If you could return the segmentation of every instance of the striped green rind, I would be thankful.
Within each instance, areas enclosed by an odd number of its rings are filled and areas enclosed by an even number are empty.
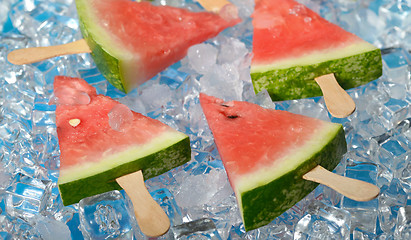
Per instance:
[[[94,32],[102,32],[98,28],[94,23],[92,14],[88,11],[89,7],[85,1],[81,0],[76,0],[77,11],[79,16],[80,29],[84,39],[85,39],[91,51],[91,55],[97,67],[101,73],[113,86],[122,91],[126,92],[125,84],[123,76],[121,72],[119,59],[109,52],[116,52],[103,47],[101,39],[96,39],[97,34]],[[105,36],[105,41],[111,36]]]
[[[335,133],[334,138],[330,141],[319,151],[310,158],[293,170],[288,172],[276,179],[268,183],[247,191],[241,193],[241,206],[245,230],[248,231],[261,227],[269,223],[298,202],[315,189],[318,184],[313,182],[302,179],[302,176],[319,164],[323,167],[331,171],[337,166],[340,161],[342,156],[347,150],[344,132],[342,126]]]
[[[144,178],[147,179],[157,176],[166,172],[170,169],[181,165],[187,162],[191,159],[190,139],[187,137],[177,142],[172,144],[168,147],[146,156],[105,171],[94,175],[83,178],[77,180],[59,184],[59,189],[63,200],[63,204],[67,206],[78,202],[83,198],[91,196],[113,190],[119,190],[122,188],[116,183],[116,178],[137,171],[136,169],[142,169]]]
[[[380,49],[374,49],[374,50],[346,57],[321,62],[314,64],[300,65],[282,69],[274,69],[262,72],[256,71],[251,73],[251,77],[253,81],[254,88],[257,93],[266,88],[273,101],[288,100],[320,96],[322,95],[321,89],[315,81],[314,78],[325,74],[334,73],[338,82],[344,89],[348,89],[360,86],[378,78],[382,75],[382,62]]]
[[[81,31],[83,36],[91,50],[91,54],[95,63],[97,67],[101,73],[113,86],[122,91],[126,93],[126,89],[124,87],[124,80],[120,70],[120,65],[118,59],[109,53],[100,45],[95,41],[92,35],[90,35],[86,27],[84,27],[84,23],[80,17],[80,21]]]

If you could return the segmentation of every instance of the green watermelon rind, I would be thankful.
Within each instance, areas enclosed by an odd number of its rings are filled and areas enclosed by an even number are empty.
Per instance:
[[[102,48],[85,29],[84,27],[80,27],[83,35],[89,46],[92,51],[91,54],[97,67],[103,76],[115,87],[121,91],[126,92],[126,90],[124,87],[124,80],[120,72],[119,65],[119,60],[114,57]],[[84,26],[84,24],[80,19],[80,24]]]
[[[382,62],[380,49],[376,48],[374,50],[368,51],[350,56],[321,62],[313,64],[301,65],[280,69],[274,69],[266,71],[251,70],[251,76],[256,94],[265,88],[270,95],[273,101],[289,100],[313,97],[322,96],[322,92],[319,86],[313,78],[332,73],[333,73],[341,87],[345,89],[350,89],[365,84],[378,78],[382,75]]]
[[[301,199],[302,199],[316,188],[318,184],[310,181],[304,180],[302,176],[319,164],[323,167],[331,171],[336,167],[347,150],[344,131],[342,126],[334,133],[334,137],[310,158],[305,161],[296,168],[287,172],[283,175],[268,183],[247,191],[240,193],[240,199],[239,203],[242,214],[245,230],[249,231],[260,227],[266,225],[290,208]]]
[[[189,137],[188,136],[178,141],[170,144],[168,147],[159,149],[151,154],[128,162],[118,166],[93,175],[75,180],[62,183],[59,183],[59,188],[63,203],[66,206],[79,202],[81,199],[113,190],[121,190],[121,187],[117,184],[116,179],[117,178],[136,171],[136,169],[141,169],[143,173],[144,178],[148,179],[162,174],[191,160],[191,150]]]
[[[116,46],[116,42],[120,42],[112,39],[112,36],[108,35],[96,22],[95,17],[89,9],[90,7],[85,0],[76,0],[76,5],[79,18],[80,29],[82,33],[83,37],[86,41],[91,51],[91,54],[97,67],[104,77],[115,87],[121,91],[128,93],[132,87],[128,85],[125,79],[127,64],[125,59],[131,59],[133,58],[120,47],[122,46]],[[138,66],[134,66],[130,69],[133,69],[135,75],[139,74]]]

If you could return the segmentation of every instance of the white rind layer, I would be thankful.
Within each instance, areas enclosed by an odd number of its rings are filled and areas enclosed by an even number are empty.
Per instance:
[[[334,138],[341,127],[341,124],[325,122],[312,136],[313,136],[305,145],[294,149],[289,149],[290,154],[280,159],[273,161],[271,166],[260,166],[257,171],[253,171],[246,174],[242,174],[241,176],[230,176],[233,189],[236,194],[240,209],[242,211],[241,193],[246,192],[261,186],[265,185],[295,169],[320,151]]]
[[[336,47],[332,47],[320,50],[315,50],[298,57],[290,57],[280,60],[276,60],[269,64],[264,64],[252,62],[250,73],[263,72],[279,69],[286,69],[291,67],[312,65],[327,61],[332,60],[343,58],[367,52],[377,49],[375,46],[361,39],[357,40],[359,41],[353,42],[347,46]]]
[[[60,175],[58,181],[59,184],[62,184],[89,177],[116,167],[129,162],[148,156],[172,145],[188,137],[186,135],[177,131],[171,130],[163,133],[157,136],[150,141],[142,145],[138,145],[130,146],[128,150],[117,153],[110,153],[110,149],[107,150],[105,158],[98,162],[87,162],[86,160],[81,164],[66,168],[60,170]]]
[[[118,65],[119,71],[123,75],[124,79],[141,79],[141,76],[144,75],[144,69],[141,68],[141,58],[139,54],[128,47],[121,44],[122,41],[116,36],[107,32],[107,30],[100,25],[98,20],[99,18],[94,9],[93,4],[94,0],[76,0],[78,12],[87,28],[88,33],[99,46],[118,61]],[[123,85],[126,90],[134,88],[136,86],[129,86],[129,82],[122,80]]]

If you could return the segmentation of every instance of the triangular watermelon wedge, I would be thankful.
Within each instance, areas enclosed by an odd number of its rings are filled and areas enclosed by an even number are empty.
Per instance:
[[[232,26],[239,22],[239,18],[227,20],[217,14],[206,12],[192,12],[188,10],[167,6],[155,6],[148,2],[137,2],[129,0],[76,0],[76,4],[80,22],[81,31],[91,50],[93,58],[97,66],[106,79],[116,87],[126,93],[154,76],[166,68],[184,57],[189,47],[214,37],[227,27]]]
[[[54,92],[56,99],[56,121],[60,152],[60,173],[58,181],[59,188],[64,205],[69,205],[77,202],[83,198],[121,188],[116,181],[118,177],[141,170],[145,179],[154,177],[185,163],[191,159],[191,151],[189,137],[158,121],[129,110],[126,106],[104,95],[97,95],[96,90],[83,79],[57,76],[54,82]]]
[[[342,125],[279,110],[266,109],[252,103],[237,101],[224,102],[222,99],[200,94],[200,102],[209,125],[214,137],[216,145],[224,165],[231,185],[235,192],[245,228],[248,231],[265,225],[291,207],[313,190],[318,184],[309,181],[303,180],[302,176],[318,165],[330,170],[334,169],[340,161],[342,156],[347,151],[344,131]]]
[[[378,48],[336,25],[329,22],[305,6],[293,0],[256,0],[255,10],[253,14],[253,56],[251,66],[251,75],[256,93],[266,88],[273,100],[285,100],[321,96],[322,91],[313,78],[333,73],[341,87],[348,89],[362,85],[376,79],[382,75],[382,68],[381,53]]]

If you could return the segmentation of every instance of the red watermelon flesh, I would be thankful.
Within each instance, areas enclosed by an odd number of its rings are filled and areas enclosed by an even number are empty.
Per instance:
[[[75,105],[86,104],[90,103],[91,97],[97,95],[95,88],[90,85],[77,81],[73,81],[72,77],[59,76],[58,81],[55,81],[54,86],[53,98],[51,100],[50,104],[67,105]]]
[[[239,18],[228,20],[214,13],[206,12],[193,12],[185,9],[167,6],[156,6],[148,2],[137,2],[129,0],[75,0],[80,18],[80,24],[83,35],[93,52],[92,54],[97,65],[105,77],[115,86],[122,90],[127,92],[151,78],[166,68],[184,57],[189,47],[214,37],[226,28],[234,25],[239,22]]]
[[[219,153],[223,156],[229,156],[229,158],[225,158],[226,169],[230,177],[234,182],[243,175],[252,171],[258,170],[262,166],[271,165],[274,159],[281,159],[291,153],[313,137],[325,122],[321,121],[317,119],[293,114],[283,111],[274,111],[262,108],[257,108],[256,105],[248,102],[229,102],[225,104],[223,100],[205,96],[201,94],[201,102],[203,109],[214,135],[216,144],[219,148]],[[251,131],[253,136],[252,139],[239,137],[239,133],[246,133]],[[227,121],[235,122],[236,128],[225,126]],[[311,128],[303,127],[308,125],[316,127]],[[253,116],[249,118],[243,116]],[[246,156],[243,152],[247,152]]]
[[[253,15],[254,36],[253,47],[253,58],[252,60],[254,64],[261,64],[270,63],[277,60],[292,57],[299,57],[310,52],[314,52],[327,46],[327,48],[337,48],[347,46],[354,42],[363,40],[355,35],[346,31],[340,27],[326,20],[308,8],[297,2],[292,0],[256,0],[255,12]]]
[[[210,128],[214,136],[215,142],[230,181],[236,195],[246,230],[254,229],[268,223],[299,201],[315,188],[316,184],[303,180],[302,176],[316,166],[320,165],[332,171],[339,162],[342,156],[346,151],[346,144],[342,125],[328,122],[317,119],[278,110],[266,109],[252,103],[236,101],[225,102],[220,99],[200,93],[200,102]]]
[[[342,88],[348,89],[360,86],[378,78],[382,75],[382,63],[380,49],[338,26],[328,21],[299,2],[292,0],[257,0],[253,16],[253,56],[250,71],[256,93],[266,88],[273,101],[286,100],[320,96],[323,95],[321,89],[314,79],[327,74],[333,74]]]
[[[63,203],[67,205],[77,202],[83,198],[115,189],[121,189],[114,179],[141,169],[145,178],[150,178],[156,176],[183,164],[191,159],[189,140],[187,136],[158,121],[129,110],[133,114],[126,124],[122,124],[122,129],[114,128],[110,125],[110,114],[115,113],[113,117],[120,117],[118,109],[128,107],[104,95],[97,95],[95,89],[82,79],[57,76],[55,80],[55,91],[64,88],[75,95],[79,92],[89,94],[90,102],[86,104],[67,104],[66,98],[73,98],[69,95],[62,95],[57,98],[56,121],[60,150],[60,174],[58,182]],[[70,122],[75,119],[80,123],[75,125]]]
[[[57,76],[54,82],[54,95],[56,95],[55,93],[56,91],[61,92],[65,91],[70,92],[68,91],[77,92],[81,92],[86,94],[90,96],[95,96],[97,95],[96,90],[95,88],[85,82],[85,81],[65,76]],[[69,97],[66,95],[65,97],[64,95],[60,98]]]
[[[159,135],[169,127],[156,120],[145,117],[138,113],[133,113],[135,121],[138,122],[138,126],[130,125],[126,130],[127,134],[115,130],[108,124],[109,120],[109,114],[111,110],[120,104],[120,103],[101,95],[93,98],[92,102],[84,107],[78,107],[74,112],[72,106],[59,106],[56,111],[57,118],[56,123],[59,129],[58,134],[62,136],[60,142],[62,160],[60,164],[62,170],[82,163],[86,158],[88,163],[93,162],[98,162],[105,156],[107,149],[107,141],[116,146],[116,151],[122,151],[130,147],[130,144],[142,145],[148,143],[152,137]],[[76,131],[73,131],[73,127],[68,122],[72,119],[79,119],[81,126],[75,127]],[[92,139],[94,141],[86,141]]]

